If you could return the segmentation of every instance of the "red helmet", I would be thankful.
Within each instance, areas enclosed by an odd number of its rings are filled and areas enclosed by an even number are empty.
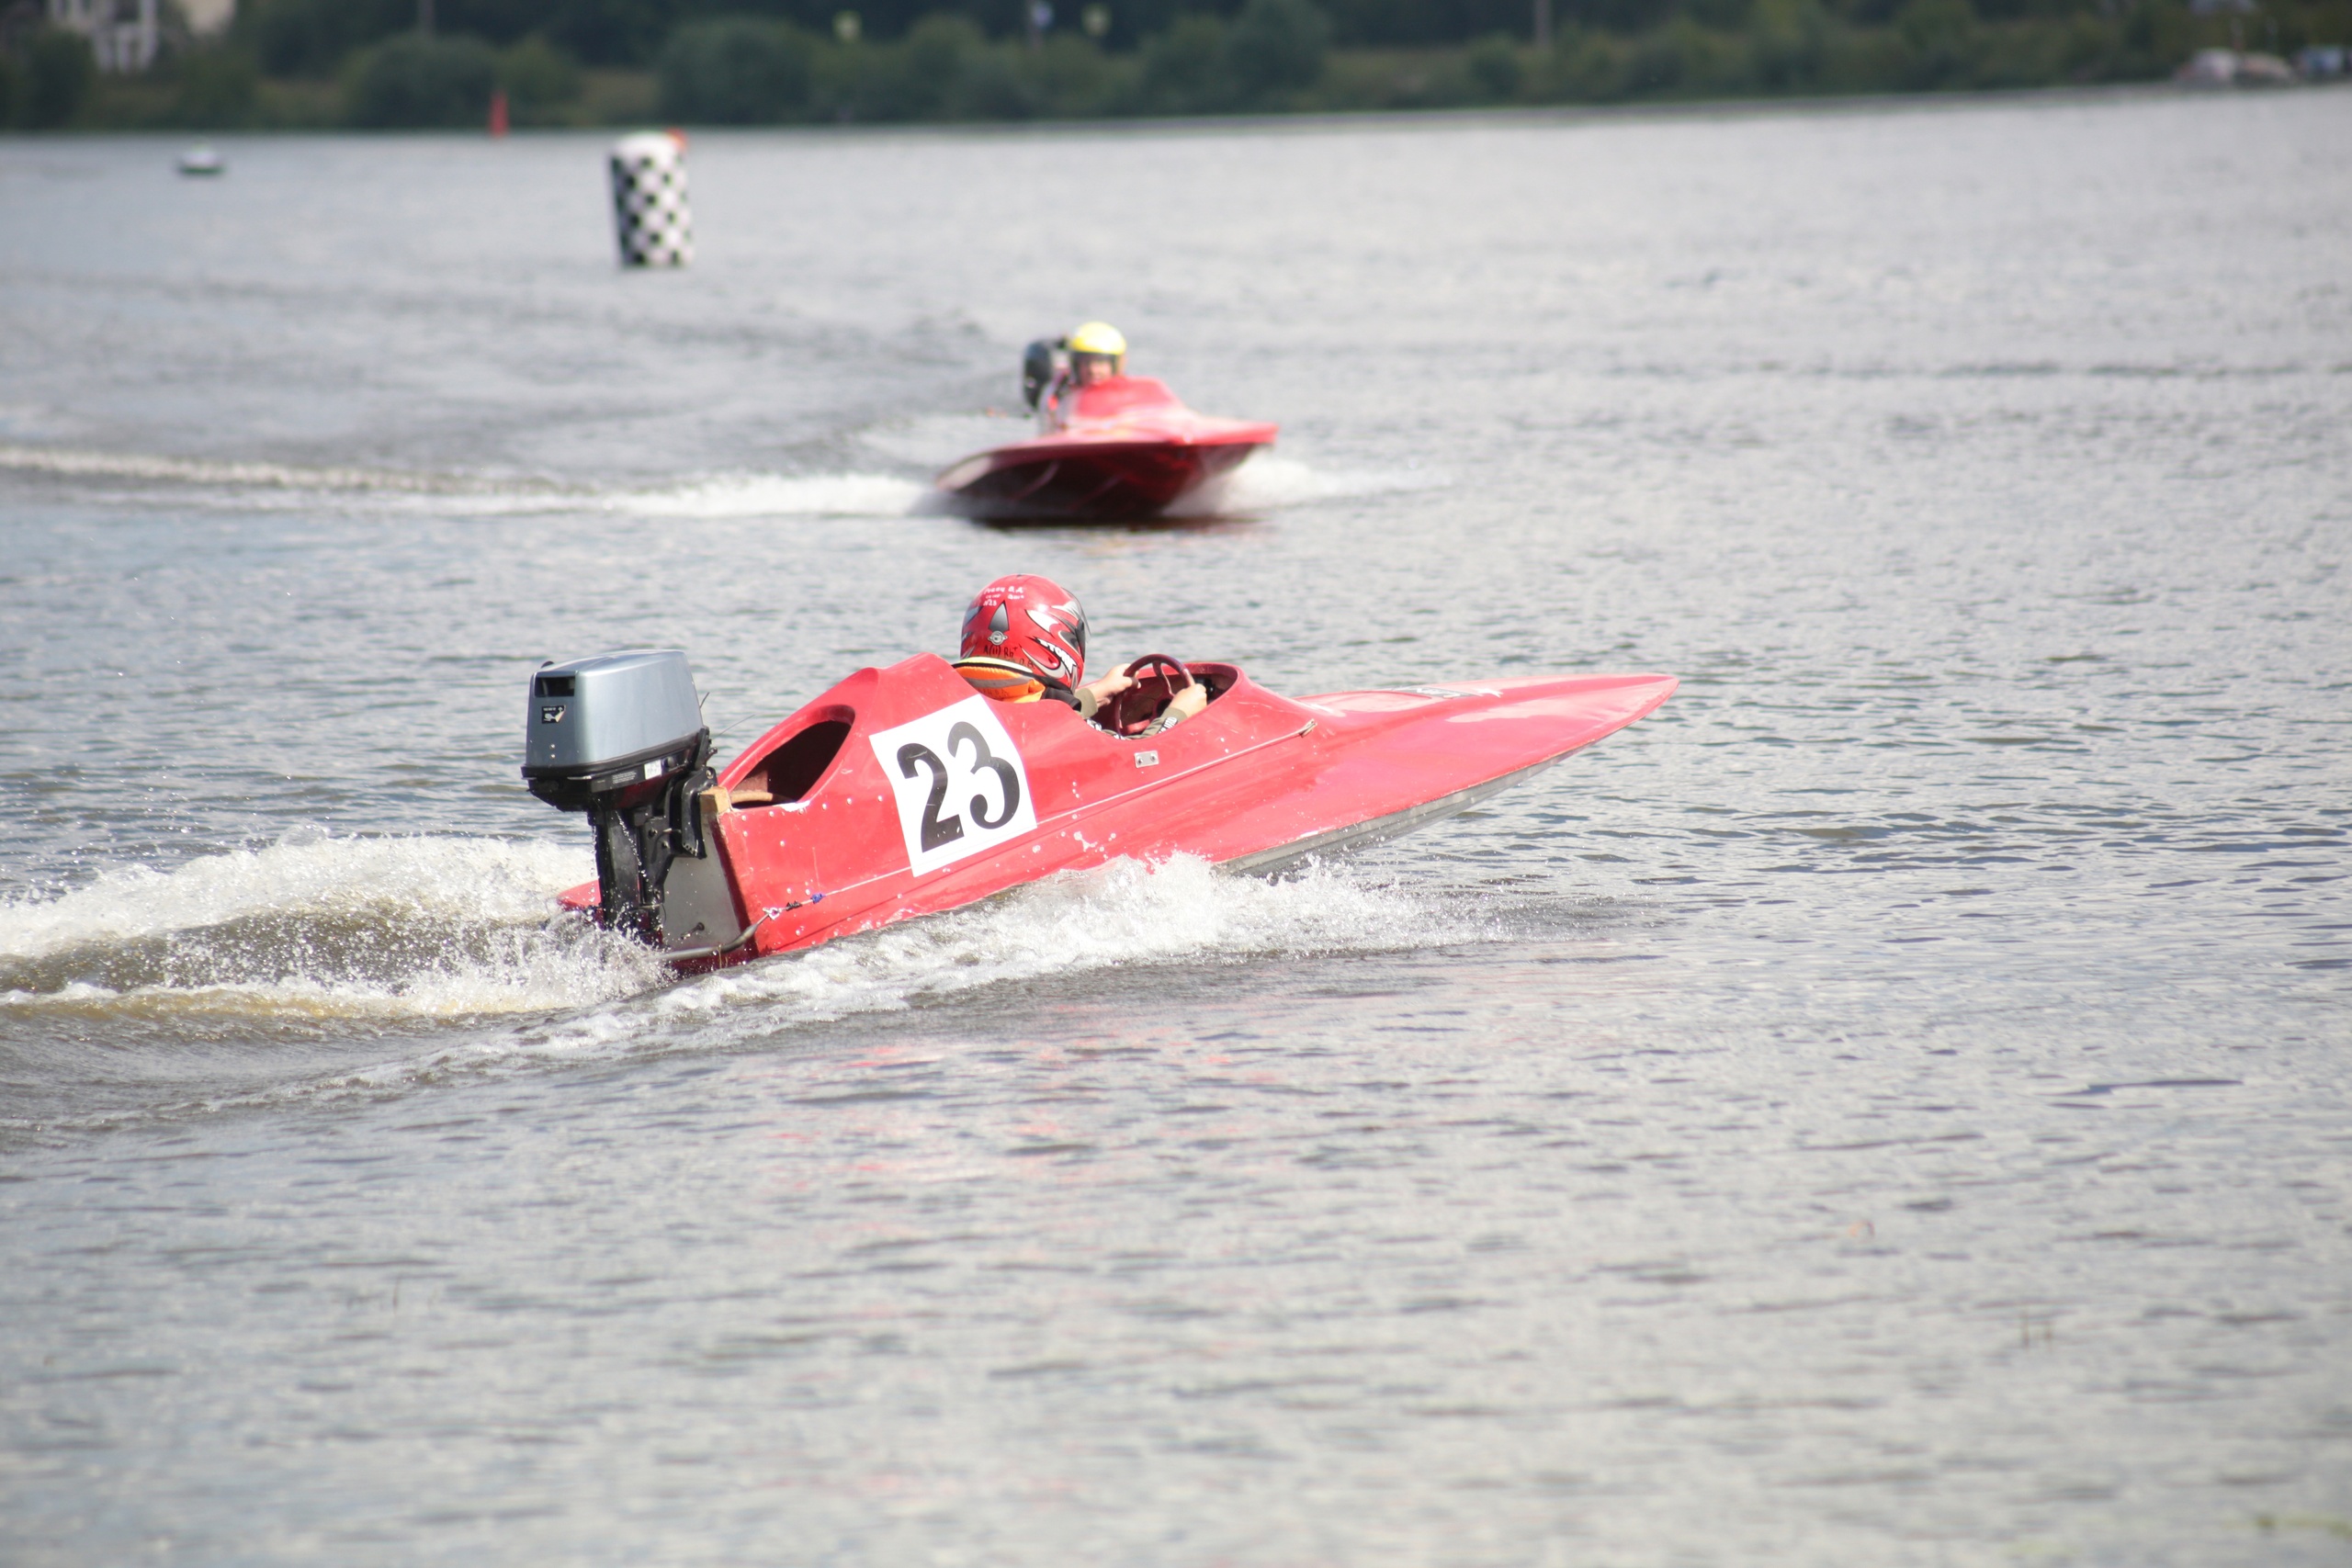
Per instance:
[[[1083,672],[1087,627],[1085,614],[1075,598],[1048,579],[1032,575],[1014,575],[998,579],[980,591],[967,610],[962,632],[960,658],[1001,661],[1033,670],[1045,678],[1067,687],[1076,687]]]

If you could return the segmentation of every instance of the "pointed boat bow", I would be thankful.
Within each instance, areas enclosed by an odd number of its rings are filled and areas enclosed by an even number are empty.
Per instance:
[[[1169,823],[1169,852],[1194,852],[1239,871],[1265,871],[1304,857],[1390,839],[1467,808],[1654,712],[1679,684],[1673,676],[1642,673],[1525,679],[1333,694],[1303,699],[1295,705],[1316,720],[1293,750],[1269,752],[1251,766],[1244,798],[1227,788]]]

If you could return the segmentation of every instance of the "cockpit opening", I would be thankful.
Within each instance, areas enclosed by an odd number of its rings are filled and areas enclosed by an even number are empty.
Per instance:
[[[741,808],[791,803],[804,798],[817,786],[837,758],[853,727],[854,716],[845,711],[827,713],[784,741],[760,761],[729,791],[729,803]]]

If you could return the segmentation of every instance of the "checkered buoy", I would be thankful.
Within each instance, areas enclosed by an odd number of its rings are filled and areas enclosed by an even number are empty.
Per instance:
[[[683,266],[691,259],[693,245],[684,153],[684,138],[673,132],[635,134],[619,140],[610,152],[609,165],[620,260],[624,266]]]

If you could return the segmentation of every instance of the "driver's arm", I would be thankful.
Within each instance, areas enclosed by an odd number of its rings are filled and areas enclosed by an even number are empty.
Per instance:
[[[1133,687],[1136,682],[1129,673],[1134,664],[1130,660],[1076,692],[1080,716],[1091,720],[1104,703]],[[1151,727],[1142,732],[1146,736],[1159,734],[1204,711],[1210,697],[1204,685],[1198,681],[1175,694]]]
[[[1156,735],[1173,728],[1181,722],[1204,711],[1209,699],[1206,688],[1197,681],[1193,684],[1176,694],[1153,725],[1143,732],[1146,736]]]
[[[1121,665],[1078,691],[1081,715],[1091,718],[1103,703],[1131,688],[1136,683],[1128,672],[1132,663]]]

